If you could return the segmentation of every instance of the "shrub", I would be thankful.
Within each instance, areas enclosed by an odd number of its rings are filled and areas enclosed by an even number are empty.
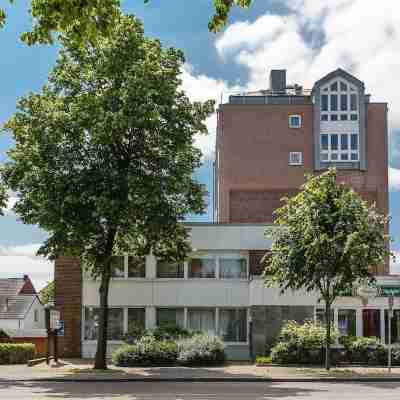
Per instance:
[[[158,327],[152,331],[151,332],[152,335],[158,340],[177,340],[179,339],[193,337],[194,333],[187,330],[176,325],[165,325],[167,326]]]
[[[354,363],[382,364],[386,362],[387,358],[387,351],[378,338],[374,337],[358,337],[346,344],[345,346],[349,360]]]
[[[272,363],[272,359],[269,355],[268,357],[264,356],[257,356],[256,359],[256,365],[260,366],[267,365],[273,364]]]
[[[178,362],[184,365],[188,365],[192,366],[197,365],[212,365],[224,363],[226,359],[225,352],[225,348],[224,344],[220,338],[216,336],[211,336],[203,334],[199,334],[189,338],[185,339],[178,342]]]
[[[294,363],[319,364],[323,362],[324,357],[324,348],[326,341],[326,328],[318,324],[314,324],[311,320],[301,324],[295,321],[288,321],[282,328],[278,337],[278,341],[276,345],[271,348],[271,358],[273,362],[285,364]],[[331,343],[335,341],[338,335],[336,330],[332,328],[331,337]]]
[[[2,329],[0,327],[0,339],[9,339],[9,335]]]
[[[133,344],[144,336],[146,333],[145,329],[140,327],[134,326],[136,327],[131,328],[127,333],[123,335],[123,340],[124,342],[129,344]]]
[[[0,365],[9,364],[17,364],[26,363],[28,360],[33,358],[35,354],[35,345],[30,343],[0,343]]]
[[[122,346],[113,353],[112,358],[113,363],[118,366],[140,366],[163,365],[172,365],[176,362],[177,356],[177,344],[172,341],[157,341],[154,336],[144,336],[133,345],[126,344]]]

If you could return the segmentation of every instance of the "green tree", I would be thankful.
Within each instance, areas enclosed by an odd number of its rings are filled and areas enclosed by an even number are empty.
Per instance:
[[[39,293],[39,296],[41,303],[45,305],[46,304],[55,300],[55,283],[54,281],[50,281]]]
[[[4,215],[4,209],[6,208],[7,204],[7,194],[6,187],[2,182],[0,179],[0,216]]]
[[[49,82],[39,94],[31,94],[19,101],[16,114],[7,122],[5,128],[13,134],[16,144],[8,154],[11,160],[5,165],[3,176],[8,186],[20,194],[15,209],[24,223],[37,224],[49,233],[49,238],[39,250],[39,254],[53,259],[60,255],[79,255],[92,276],[100,279],[100,319],[95,369],[106,369],[106,351],[109,285],[112,274],[112,255],[127,252],[138,255],[149,254],[150,250],[158,257],[180,261],[190,249],[187,230],[179,223],[187,213],[203,213],[204,187],[192,178],[192,172],[201,165],[201,152],[193,146],[194,134],[207,132],[203,121],[214,111],[214,101],[191,103],[182,91],[180,76],[184,60],[182,52],[173,48],[163,49],[159,41],[146,38],[140,21],[133,17],[122,16],[115,25],[111,36],[104,37],[93,46],[88,44],[83,47],[71,37],[64,37],[58,61],[49,78]]]
[[[118,18],[120,11],[120,0],[31,0],[31,7],[30,12],[34,21],[33,29],[29,32],[25,32],[22,36],[22,40],[30,45],[38,43],[47,44],[53,43],[54,33],[67,33],[74,36],[76,40],[83,42],[88,41],[94,42],[98,36],[104,36],[111,35],[114,24]],[[217,32],[226,24],[230,11],[235,5],[244,8],[251,6],[252,0],[212,0],[215,8],[215,14],[209,23],[209,31]],[[4,25],[6,18],[6,14],[4,10],[0,8],[0,27]],[[146,4],[152,0],[143,0]],[[12,4],[15,0],[7,0]]]
[[[268,234],[273,240],[271,254],[265,257],[266,267],[264,274],[266,285],[271,286],[278,285],[283,292],[288,289],[297,290],[304,289],[308,292],[317,292],[325,305],[325,321],[327,329],[326,354],[326,368],[330,369],[331,306],[335,299],[343,293],[351,291],[354,285],[362,281],[373,285],[375,279],[370,268],[384,262],[390,254],[388,246],[388,236],[385,232],[388,221],[387,217],[379,214],[374,206],[369,207],[351,188],[337,182],[337,174],[334,168],[316,177],[308,176],[300,194],[285,200],[285,205],[276,211],[276,226],[267,230]]]

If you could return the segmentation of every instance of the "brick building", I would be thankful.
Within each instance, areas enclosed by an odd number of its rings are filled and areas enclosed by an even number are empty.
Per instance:
[[[302,320],[319,317],[321,305],[317,295],[298,292],[281,295],[278,290],[263,287],[260,260],[272,245],[264,236],[265,227],[273,222],[273,211],[280,206],[282,196],[297,194],[306,173],[319,173],[330,166],[336,166],[339,171],[339,179],[350,185],[370,202],[375,202],[382,213],[388,212],[387,104],[370,102],[363,83],[343,70],[338,69],[317,81],[309,92],[296,84],[287,86],[285,70],[272,70],[270,77],[270,89],[230,96],[228,103],[220,105],[218,113],[215,172],[215,206],[217,222],[205,224],[189,224],[193,252],[184,263],[167,263],[150,255],[141,259],[129,255],[115,256],[114,274],[110,288],[109,351],[119,346],[123,335],[136,325],[148,328],[172,323],[191,329],[197,329],[221,335],[227,344],[228,358],[243,359],[266,352],[286,319]],[[60,308],[66,326],[62,349],[66,355],[91,357],[95,353],[99,302],[98,282],[82,276],[79,259],[63,257],[56,261],[56,306]],[[342,334],[379,336],[385,341],[387,318],[384,299],[378,298],[365,307],[357,297],[339,298],[334,305],[334,322]],[[398,286],[398,278],[387,276],[388,264],[376,269],[381,285]],[[393,335],[400,344],[400,330]],[[400,302],[396,299],[395,307],[400,309]],[[396,311],[396,317],[400,323],[400,312]]]

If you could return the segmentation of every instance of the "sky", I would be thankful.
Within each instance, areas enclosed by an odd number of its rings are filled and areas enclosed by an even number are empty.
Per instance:
[[[153,0],[145,6],[141,0],[124,0],[123,11],[143,19],[146,35],[159,38],[164,46],[173,46],[184,50],[186,63],[182,71],[182,86],[192,100],[215,99],[218,103],[233,92],[266,88],[268,84],[268,71],[273,68],[287,68],[288,80],[310,89],[315,81],[338,67],[343,68],[365,82],[367,92],[372,94],[371,101],[389,102],[390,203],[392,248],[399,256],[392,264],[392,272],[400,272],[400,92],[397,84],[400,67],[400,3],[396,0],[377,2],[361,0],[255,0],[251,10],[234,9],[227,28],[217,35],[208,31],[207,24],[213,12],[212,0]],[[14,113],[18,98],[40,90],[57,58],[57,46],[39,46],[29,47],[19,41],[19,34],[30,27],[29,0],[19,0],[14,6],[7,6],[8,18],[6,26],[0,33],[2,52],[0,63],[0,125]],[[19,276],[28,272],[38,290],[53,278],[53,264],[33,255],[47,234],[36,227],[23,225],[11,209],[15,199],[12,195],[6,217],[0,217],[0,277]],[[196,143],[203,151],[204,164],[195,174],[196,178],[208,186],[210,194],[209,204],[212,204],[212,167],[216,122],[215,114],[207,120],[209,135],[197,137]],[[7,159],[7,150],[13,146],[13,139],[4,133],[0,138],[0,164]],[[212,217],[211,207],[207,214],[191,219],[210,221]]]

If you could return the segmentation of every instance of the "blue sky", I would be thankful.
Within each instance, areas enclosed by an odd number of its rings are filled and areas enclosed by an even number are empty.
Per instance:
[[[267,84],[267,71],[272,68],[287,68],[289,81],[311,87],[314,81],[337,67],[346,69],[364,81],[373,101],[389,101],[390,143],[390,174],[391,178],[390,211],[392,216],[391,233],[394,239],[393,249],[400,252],[400,92],[396,86],[400,62],[397,51],[400,47],[400,7],[396,0],[387,0],[382,4],[360,0],[328,0],[324,2],[317,0],[255,0],[253,8],[249,11],[236,9],[231,16],[228,28],[217,35],[208,32],[207,24],[212,12],[212,0],[152,0],[150,5],[144,5],[141,0],[124,0],[124,12],[134,14],[143,20],[146,34],[160,38],[164,45],[181,48],[185,52],[187,64],[182,75],[184,88],[193,100],[220,99],[232,91],[265,88]],[[8,6],[8,19],[6,28],[0,31],[2,54],[0,65],[0,124],[4,123],[14,112],[17,99],[31,91],[38,91],[46,81],[47,75],[57,57],[57,48],[45,46],[27,47],[18,40],[19,34],[30,27],[29,0],[20,0],[13,6]],[[37,286],[41,287],[52,275],[52,265],[33,257],[33,253],[46,234],[37,228],[21,225],[14,213],[10,212],[0,220],[0,271],[0,277],[30,272]],[[205,154],[204,165],[195,176],[211,188],[213,150],[216,119],[212,117],[208,121],[210,136],[199,138],[197,142]],[[6,152],[12,145],[12,139],[6,135],[0,135],[0,163],[6,159]],[[200,219],[211,219],[211,211]]]

